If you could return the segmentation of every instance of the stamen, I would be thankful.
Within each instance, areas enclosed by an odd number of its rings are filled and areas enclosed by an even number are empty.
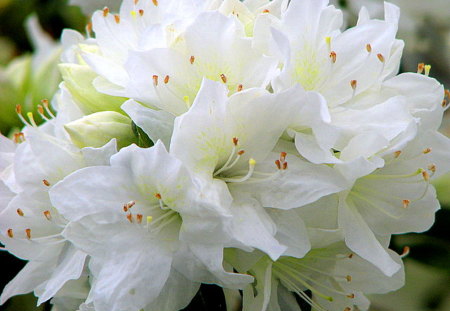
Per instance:
[[[130,223],[133,223],[133,217],[132,213],[128,213],[130,214],[127,214],[126,218],[128,219]]]
[[[110,11],[108,7],[105,7],[103,10],[103,16],[106,17],[109,13]]]
[[[139,1],[140,0],[134,0],[134,4],[137,5]]]
[[[250,158],[249,161],[249,168],[248,173],[244,176],[240,178],[221,178],[226,182],[236,182],[234,183],[244,182],[248,180],[253,174],[256,163],[256,161],[252,158]]]
[[[120,23],[120,16],[116,14],[117,15],[114,15],[115,22],[118,24]]]
[[[436,171],[436,165],[434,164],[430,164],[427,166],[428,170],[429,170],[433,173],[437,172]]]
[[[380,53],[378,55],[377,53],[377,58],[378,58],[380,62],[384,63],[385,61],[385,60],[384,56]]]
[[[23,217],[24,216],[24,212],[19,208],[18,207],[17,212],[18,215]]]
[[[429,181],[430,177],[427,171],[423,170],[422,173],[423,178],[425,181]]]
[[[47,210],[43,212],[44,215],[47,220],[51,220],[52,217],[50,212],[51,211]]]
[[[164,83],[167,84],[169,82],[170,76],[168,75],[166,75],[164,79]]]
[[[88,22],[85,29],[86,29],[86,31],[88,34],[89,37],[90,35],[91,34],[93,30],[93,26],[92,22]]]
[[[350,259],[352,259],[354,256],[353,252],[352,254],[351,252],[347,257]]]
[[[163,199],[162,198],[161,194],[160,193],[156,193],[154,196],[159,200]]]
[[[17,144],[21,143],[25,141],[25,137],[24,133],[20,132],[18,133],[14,133],[14,142]]]
[[[243,87],[242,83],[241,85],[240,83],[237,87],[237,92],[238,92],[242,91]]]
[[[371,44],[366,44],[366,49],[368,53],[371,53],[372,52],[372,48]]]
[[[427,154],[431,152],[432,150],[432,148],[425,148],[422,152],[423,154]]]
[[[227,76],[226,78],[225,74],[221,74],[220,77],[223,83],[227,83]]]
[[[265,9],[261,12],[264,13],[269,13],[271,12],[267,9]]]
[[[137,223],[140,224],[142,223],[143,215],[142,214],[138,214],[136,215]]]
[[[447,107],[449,102],[447,101],[449,100],[444,99],[442,102],[441,106],[444,108],[446,108]]]
[[[154,86],[158,86],[158,75],[153,75],[153,78],[152,76]]]
[[[49,187],[51,185],[48,180],[45,179],[42,181],[45,186]]]
[[[399,150],[399,151],[394,152],[394,158],[398,158],[401,154],[403,152]]]
[[[425,75],[428,76],[429,76],[431,68],[431,65],[425,65]]]
[[[405,209],[409,207],[409,204],[412,202],[410,200],[406,199],[405,198],[402,202],[403,204],[403,208],[405,208]]]
[[[12,229],[8,229],[7,232],[7,234],[9,238],[13,238],[14,236],[13,230]]]
[[[124,212],[128,212],[128,210],[132,208],[136,203],[135,201],[131,201],[123,205],[123,208]]]
[[[417,72],[418,74],[422,74],[424,72],[425,64],[423,63],[419,63],[417,68]]]
[[[190,100],[189,96],[185,95],[183,98],[183,99],[185,103],[188,108],[190,107]]]
[[[147,224],[151,223],[153,221],[153,217],[151,216],[147,216],[146,219]]]
[[[152,3],[155,5],[153,6],[158,6],[158,0],[152,0]]]
[[[281,170],[281,164],[280,160],[276,160],[275,163],[278,169]]]
[[[190,63],[193,64],[194,64],[195,60],[195,56],[191,56],[190,59]]]
[[[27,228],[29,229],[25,229],[26,236],[29,241],[31,238],[31,229]]]
[[[47,113],[51,118],[55,118],[55,116],[51,111],[49,107],[49,103],[48,99],[42,99],[41,102],[45,109]]]
[[[130,11],[131,16],[132,16],[134,19],[137,15],[136,11],[132,10],[133,11]]]
[[[357,80],[351,80],[350,83],[351,87],[353,90],[352,98],[353,97],[354,97],[356,92],[357,84]]]
[[[402,253],[400,256],[402,258],[403,258],[409,255],[410,251],[410,247],[408,246],[404,246]]]
[[[277,264],[280,265],[284,267],[284,269],[280,269],[279,267],[275,266],[274,265],[274,269],[276,269],[286,274],[286,275],[289,273],[289,277],[297,281],[310,290],[315,294],[322,298],[327,300],[331,302],[334,300],[333,297],[324,295],[318,290],[300,277],[297,275],[300,275],[309,279],[312,281],[314,279],[305,276],[296,270],[291,267],[280,262]],[[285,269],[290,270],[291,274],[290,272],[284,271]]]
[[[332,63],[336,63],[337,57],[337,56],[336,52],[332,51],[329,56],[332,62]]]
[[[28,112],[27,114],[28,120],[29,118],[30,123],[33,127],[37,127],[37,125],[34,119],[33,113],[32,112]]]
[[[235,136],[232,140],[232,141],[235,147],[236,146],[237,146],[239,141],[240,140],[236,137]]]
[[[355,298],[355,294],[351,293],[353,294],[350,294],[346,296],[347,298],[354,299]]]
[[[331,37],[327,36],[326,38],[325,36],[325,41],[328,47],[328,50],[331,51]]]
[[[141,17],[142,16],[144,15],[144,11],[145,10],[141,9],[138,11]]]
[[[347,307],[343,310],[346,311],[351,311],[351,308],[349,307]]]

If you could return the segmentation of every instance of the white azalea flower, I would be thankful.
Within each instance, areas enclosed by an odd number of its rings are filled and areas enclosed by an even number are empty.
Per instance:
[[[192,1],[142,1],[126,0],[122,2],[119,14],[112,14],[108,8],[95,12],[92,18],[92,28],[95,33],[95,41],[98,46],[98,51],[93,52],[86,51],[83,56],[85,60],[95,72],[102,77],[95,80],[97,89],[112,95],[125,96],[123,89],[129,82],[129,78],[124,66],[130,51],[143,51],[155,48],[164,48],[170,46],[177,40],[179,36],[198,14],[208,9],[211,4],[207,1],[196,0]]]
[[[12,296],[33,291],[39,298],[39,304],[53,297],[63,286],[67,281],[78,279],[82,273],[86,258],[86,254],[80,251],[62,237],[61,232],[68,223],[53,207],[49,199],[48,193],[52,186],[67,175],[80,168],[94,164],[105,163],[115,151],[115,141],[100,149],[88,148],[81,150],[72,145],[66,140],[51,134],[59,122],[55,118],[42,127],[37,128],[31,115],[29,115],[30,123],[20,138],[26,140],[19,144],[14,154],[14,159],[11,172],[13,176],[14,185],[9,187],[15,194],[6,206],[2,204],[0,220],[1,240],[7,250],[17,256],[30,261],[23,270],[5,288],[1,297],[2,304]]]
[[[232,231],[240,232],[239,226],[246,226],[245,231],[235,235],[236,239],[245,245],[258,248],[276,258],[284,251],[273,237],[275,226],[261,206],[287,209],[304,205],[314,201],[325,195],[343,190],[339,182],[342,178],[332,169],[325,166],[312,166],[293,155],[286,160],[286,153],[277,154],[271,153],[279,138],[292,118],[292,113],[299,96],[303,96],[303,91],[296,88],[275,95],[260,89],[251,89],[237,93],[227,98],[228,89],[222,83],[204,80],[202,87],[189,111],[176,119],[170,148],[171,152],[183,161],[192,172],[201,176],[206,184],[212,182],[218,183],[223,191],[230,191],[233,196],[233,210],[236,228]],[[309,243],[302,245],[303,252],[308,251]],[[250,197],[257,198],[260,202],[250,199]],[[309,177],[314,175],[314,181]]]
[[[199,15],[180,37],[180,42],[175,44],[173,48],[160,48],[139,52],[130,52],[130,57],[126,65],[126,69],[130,78],[127,96],[136,99],[149,106],[153,106],[176,115],[182,114],[191,106],[199,90],[203,78],[222,82],[233,93],[252,87],[266,87],[273,75],[277,65],[277,59],[267,57],[252,48],[252,39],[246,37],[242,26],[234,16],[226,17],[217,12],[207,12]]]
[[[376,293],[385,293],[400,288],[404,282],[404,273],[403,269],[391,277],[386,277],[368,262],[351,252],[341,243],[329,245],[325,248],[314,248],[304,258],[282,257],[275,261],[271,261],[268,257],[263,257],[255,264],[249,267],[245,267],[246,263],[238,260],[247,259],[245,255],[229,257],[239,269],[246,268],[256,279],[255,283],[245,288],[243,296],[243,310],[250,311],[263,310],[300,310],[291,291],[297,295],[316,310],[331,310],[335,311],[352,310],[356,307],[361,310],[368,310],[369,302],[363,294]],[[390,250],[390,256],[401,265],[401,258]],[[312,297],[308,296],[307,290],[311,291]]]
[[[366,176],[356,179],[350,191],[345,191],[337,195],[325,197],[316,202],[295,210],[309,227],[328,229],[341,229],[348,247],[360,256],[374,264],[387,275],[391,275],[397,271],[399,266],[393,262],[379,241],[382,238],[388,237],[393,234],[399,234],[409,232],[421,232],[427,230],[433,224],[435,212],[439,209],[439,205],[434,188],[430,183],[431,178],[444,174],[450,170],[450,140],[444,136],[432,130],[428,130],[399,150],[388,154],[384,155],[385,166],[375,170]]]
[[[77,171],[50,190],[52,202],[64,216],[71,221],[63,233],[65,237],[92,257],[90,267],[94,279],[91,292],[87,302],[92,302],[97,311],[108,310],[177,310],[187,305],[199,287],[198,281],[211,282],[237,287],[251,281],[251,277],[225,272],[222,266],[222,243],[226,242],[225,226],[230,216],[225,206],[221,206],[221,201],[213,202],[206,193],[201,193],[192,177],[179,160],[168,154],[162,143],[158,143],[150,149],[143,149],[133,145],[123,149],[111,159],[111,166],[98,166]],[[168,296],[172,292],[179,293],[172,297]],[[82,211],[78,206],[86,206]],[[92,192],[92,186],[97,190]]]

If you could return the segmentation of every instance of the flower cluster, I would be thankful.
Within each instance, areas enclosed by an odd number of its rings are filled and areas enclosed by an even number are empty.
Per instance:
[[[8,251],[29,262],[7,286],[1,296],[1,303],[16,295],[33,291],[41,303],[52,298],[55,310],[106,311],[177,311],[188,305],[202,284],[216,284],[229,291],[242,290],[243,311],[300,310],[295,299],[302,299],[316,310],[368,310],[369,302],[364,294],[389,292],[403,286],[402,256],[388,249],[391,235],[428,230],[439,207],[431,179],[450,171],[450,140],[437,132],[450,95],[437,80],[429,77],[430,66],[420,64],[417,73],[397,73],[404,43],[396,38],[400,9],[386,2],[384,20],[372,19],[365,8],[360,11],[357,25],[342,32],[342,12],[323,0],[124,0],[117,15],[107,8],[94,12],[87,37],[67,29],[62,39],[64,50],[59,67],[64,80],[50,105],[45,99],[37,111],[47,122],[37,127],[32,113],[16,109],[26,127],[11,140],[0,135],[0,239]]]

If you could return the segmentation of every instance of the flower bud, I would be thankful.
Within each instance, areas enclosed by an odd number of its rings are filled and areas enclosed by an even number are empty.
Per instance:
[[[76,64],[64,63],[66,64],[60,64],[59,67],[61,73],[66,87],[72,95],[73,99],[79,107],[85,114],[89,114],[101,111],[121,111],[120,107],[126,99],[103,94],[97,91],[93,85],[93,81],[98,76],[95,72],[91,70],[89,66]]]
[[[74,144],[80,148],[89,147],[100,147],[109,142],[112,138],[116,138],[119,149],[135,142],[136,138],[132,130],[131,119],[117,112],[109,111],[105,111],[103,112],[98,112],[84,117],[69,123],[64,126]]]

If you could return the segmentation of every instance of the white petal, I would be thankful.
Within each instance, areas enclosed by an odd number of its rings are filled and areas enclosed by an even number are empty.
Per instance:
[[[130,101],[125,102],[121,107],[131,118],[136,125],[143,129],[143,130],[149,137],[153,142],[160,140],[164,143],[166,147],[170,147],[170,140],[172,135],[174,119],[174,116],[164,111],[147,108],[136,102],[132,100],[128,100]]]
[[[339,225],[344,231],[345,241],[346,245],[353,251],[360,256],[373,264],[382,271],[385,275],[390,276],[394,275],[401,267],[398,263],[395,262],[380,244],[358,211],[352,206],[345,202],[345,196],[343,196],[340,203],[338,219]]]

